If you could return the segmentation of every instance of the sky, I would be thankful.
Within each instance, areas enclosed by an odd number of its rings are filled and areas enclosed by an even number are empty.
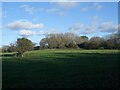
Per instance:
[[[2,16],[2,45],[8,45],[11,43],[15,43],[17,39],[18,38],[25,37],[36,43],[38,45],[41,39],[45,37],[46,34],[66,33],[69,32],[74,33],[80,36],[84,35],[89,37],[90,38],[96,36],[103,37],[109,34],[116,33],[118,30],[118,3],[116,2],[3,2],[2,5],[2,15],[1,12],[0,10],[0,17]]]

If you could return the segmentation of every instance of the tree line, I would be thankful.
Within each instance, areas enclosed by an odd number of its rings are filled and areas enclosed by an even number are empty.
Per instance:
[[[2,48],[2,52],[18,52],[19,55],[21,55],[26,51],[34,50],[45,49],[120,49],[120,43],[119,34],[112,34],[105,37],[93,37],[89,39],[87,36],[80,36],[73,33],[60,33],[56,34],[48,34],[44,37],[46,38],[41,39],[39,43],[39,46],[35,46],[35,43],[34,43],[30,40],[26,38],[18,38],[16,42],[14,43],[12,43],[8,46],[3,46]]]
[[[63,34],[50,34],[48,35],[40,41],[40,49],[60,49],[71,48],[75,48],[90,49],[120,49],[120,42],[119,35],[117,34],[112,34],[107,36],[103,38],[104,37],[93,37],[89,39],[87,36],[79,36],[73,33],[67,33]]]

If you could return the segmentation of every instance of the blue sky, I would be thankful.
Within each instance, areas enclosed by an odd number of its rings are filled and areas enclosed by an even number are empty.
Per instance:
[[[3,45],[7,45],[16,41],[16,39],[24,36],[36,43],[39,43],[41,39],[45,37],[45,34],[54,33],[63,33],[70,32],[75,33],[81,36],[81,35],[85,35],[89,37],[90,38],[94,36],[99,36],[101,37],[106,35],[109,34],[117,32],[118,24],[118,3],[116,2],[91,2],[92,3],[86,2],[39,2],[3,2],[2,5],[2,38],[3,42],[2,43]]]

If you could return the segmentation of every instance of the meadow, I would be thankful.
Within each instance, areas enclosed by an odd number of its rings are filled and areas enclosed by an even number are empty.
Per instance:
[[[6,88],[118,88],[119,86],[118,84],[120,72],[119,71],[119,51],[117,50],[35,50],[37,51],[33,51],[25,52],[22,58],[18,57],[8,56],[10,57],[3,57],[2,60],[2,81],[3,89]]]

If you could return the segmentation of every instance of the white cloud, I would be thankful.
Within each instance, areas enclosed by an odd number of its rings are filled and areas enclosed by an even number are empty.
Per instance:
[[[34,33],[37,35],[44,35],[45,34],[44,31],[41,30],[41,31]]]
[[[114,22],[108,21],[110,22],[100,22],[100,19],[96,16],[95,16],[91,18],[90,23],[87,27],[86,25],[85,32],[84,30],[83,34],[88,34],[100,32],[105,33],[105,32],[108,33],[114,33],[118,31],[118,25],[113,23]]]
[[[86,11],[93,10],[99,10],[103,8],[104,7],[97,2],[92,4],[94,5],[92,6],[86,6],[81,8],[81,11],[85,11],[84,12]]]
[[[51,0],[51,2],[75,2],[75,0],[56,0],[58,1],[54,0]]]
[[[69,28],[69,30],[74,31],[80,31],[78,30],[83,29],[84,25],[80,23],[76,23],[78,24],[75,24]]]
[[[29,7],[31,5],[21,5],[20,8]]]
[[[72,8],[77,6],[79,2],[54,2],[55,5],[60,7],[62,8],[69,9],[67,8]]]
[[[32,35],[43,35],[54,34],[61,33],[58,29],[54,28],[47,30],[41,30],[36,32],[32,32]]]
[[[94,25],[86,27],[85,32],[84,30],[83,34],[90,34],[96,31],[97,29],[98,28]]]
[[[58,12],[60,10],[56,8],[48,8],[50,9],[46,9],[46,12],[50,13],[54,12]]]
[[[35,28],[33,29],[42,28],[44,27],[44,24],[41,23],[37,24],[33,24],[32,22],[25,20],[17,20],[19,21],[15,21],[8,24],[8,28],[13,29],[11,30],[24,29],[32,29]]]
[[[99,28],[101,31],[102,32],[112,33],[113,31],[113,33],[118,31],[118,25],[117,25],[112,22],[103,22],[99,27]]]
[[[90,21],[95,21],[99,19],[99,17],[97,16],[93,16],[89,18],[92,20]]]
[[[23,29],[24,30],[20,30],[19,35],[22,36],[30,36],[35,34],[36,33],[29,30]]]
[[[70,31],[74,33],[79,33],[81,29],[83,35],[84,34],[91,34],[96,33],[97,35],[98,31],[100,33],[106,33],[104,32],[109,33],[114,33],[118,32],[118,31],[120,27],[120,25],[118,25],[112,22],[113,21],[105,22],[101,22],[101,19],[97,16],[92,16],[94,17],[90,17],[90,23],[87,25],[86,26],[80,23],[75,24],[69,28]]]
[[[44,30],[38,31],[40,32],[35,32],[36,35],[42,35],[55,34],[60,33],[60,31],[58,29],[54,28],[47,30],[42,31]]]
[[[61,10],[57,8],[38,8],[28,5],[23,5],[21,6],[20,7],[20,8],[24,8],[24,9],[28,14],[32,14],[36,12],[40,12],[39,11],[41,12],[52,13],[62,16],[66,15],[64,14],[66,13]]]
[[[48,13],[54,13],[58,15],[63,16],[65,15],[65,12],[60,10],[61,9],[55,8],[51,8],[44,10]]]
[[[90,18],[90,24],[89,25],[85,27],[85,32],[84,30],[83,34],[89,34],[93,33],[97,30],[99,23],[99,17],[98,16],[94,16]]]
[[[98,16],[94,16],[90,18],[90,25],[97,25],[98,24],[100,20]]]
[[[94,2],[94,7],[97,11],[98,10],[103,8],[103,6],[96,2],[95,4]]]
[[[114,24],[112,23],[114,22],[103,22],[102,24],[98,25],[99,24],[93,25],[93,24],[88,26],[87,28],[86,26],[85,32],[82,34],[90,34],[96,32],[101,32],[105,33],[103,32],[110,33],[114,33],[118,31],[118,25]]]
[[[91,8],[89,7],[85,7],[81,8],[82,12],[83,10],[84,12],[89,10]]]
[[[30,5],[21,5],[20,8],[23,8],[25,11],[26,12],[29,14],[34,14],[35,12],[44,11],[45,9],[46,8],[42,8],[34,7]]]
[[[59,29],[53,28],[52,29],[45,31],[44,30],[44,35],[49,34],[56,34],[61,32],[58,30]]]
[[[65,12],[61,11],[57,12],[57,14],[61,16],[65,16],[67,14]]]
[[[79,23],[75,24],[68,29],[73,33],[79,33],[80,31],[84,34],[90,34],[96,32],[97,29],[99,24],[100,20],[98,16],[94,16],[89,18],[90,19],[90,23],[89,24],[85,26],[84,24]],[[83,32],[83,30],[84,30],[84,31]]]
[[[24,8],[24,10],[30,14],[34,14],[33,13],[36,9],[33,7],[29,5],[23,5],[21,6],[20,7],[20,8]]]

